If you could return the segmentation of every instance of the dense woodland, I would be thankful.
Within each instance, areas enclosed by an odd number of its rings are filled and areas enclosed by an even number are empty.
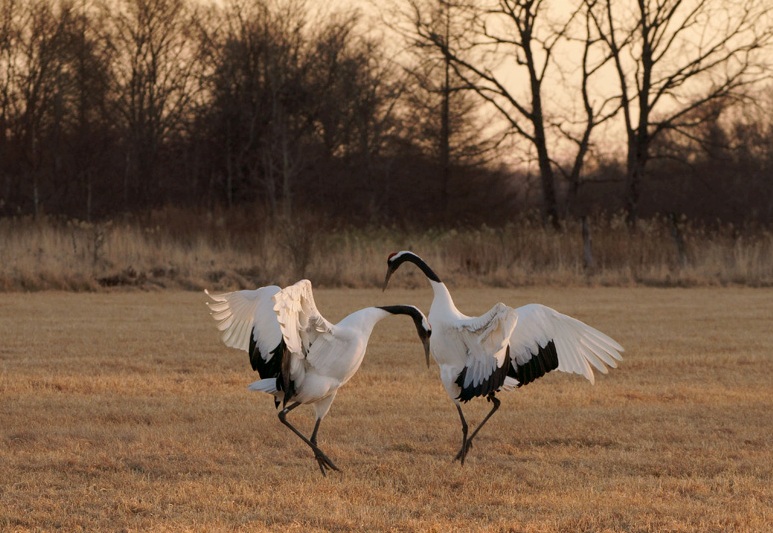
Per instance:
[[[558,225],[568,217],[627,211],[629,223],[656,213],[676,213],[694,220],[773,223],[773,89],[770,82],[772,24],[766,1],[741,0],[727,13],[719,0],[697,0],[689,10],[676,0],[622,1],[628,11],[615,12],[611,0],[576,0],[565,16],[551,11],[547,0],[489,2],[497,9],[482,10],[488,2],[395,1],[375,19],[370,12],[320,10],[315,3],[295,0],[210,2],[189,0],[0,0],[0,216],[51,215],[94,221],[171,206],[203,210],[239,208],[260,217],[307,216],[333,223],[407,225],[503,224],[531,211]],[[516,80],[512,88],[503,83],[503,73]],[[597,82],[604,71],[613,82]]]

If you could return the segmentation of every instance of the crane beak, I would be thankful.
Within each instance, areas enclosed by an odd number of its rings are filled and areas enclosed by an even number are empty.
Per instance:
[[[394,271],[394,270],[390,264],[386,273],[384,284],[382,290],[382,292],[386,290],[389,281]]]
[[[431,330],[426,332],[426,335],[422,335],[421,338],[425,353],[425,359],[428,369],[430,365],[430,342]]]

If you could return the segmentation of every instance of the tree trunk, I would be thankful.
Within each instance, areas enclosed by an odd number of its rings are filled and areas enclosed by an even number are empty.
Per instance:
[[[123,205],[124,209],[129,210],[129,187],[131,167],[131,155],[130,150],[131,149],[127,148],[125,154],[124,166],[123,183]]]
[[[543,131],[543,136],[537,136],[538,141],[537,145],[538,159],[543,198],[543,223],[552,225],[554,229],[560,230],[561,226],[559,217],[553,170],[551,166]]]
[[[677,217],[675,213],[670,212],[668,216],[670,225],[671,234],[677,250],[679,266],[683,268],[687,265],[687,256],[684,238],[680,227],[679,226]]]
[[[441,206],[441,216],[444,223],[448,223],[448,192],[450,173],[450,122],[449,118],[450,110],[450,59],[447,49],[450,33],[450,19],[449,6],[445,5],[446,12],[445,29],[444,79],[442,99],[440,143],[439,149],[441,169],[442,173],[441,178],[441,188],[440,192]]]
[[[449,101],[450,96],[449,79],[449,62],[446,58],[445,71],[445,77],[443,93],[441,116],[440,151],[441,177],[440,197],[441,203],[441,215],[443,222],[448,222],[448,192],[450,172],[450,137],[449,114],[450,110]]]
[[[590,227],[587,216],[583,216],[581,220],[582,224],[583,250],[583,265],[586,272],[592,271],[594,267],[594,263],[592,251],[592,239]]]
[[[639,214],[640,187],[645,172],[648,156],[647,139],[642,139],[642,135],[636,135],[633,140],[629,143],[629,149],[626,178],[625,191],[625,198],[626,220],[629,227],[632,231],[636,230]]]
[[[292,217],[292,172],[286,128],[283,128],[283,133],[281,137],[282,167],[282,214],[287,221]]]
[[[635,230],[637,225],[639,204],[639,188],[643,169],[639,162],[635,161],[632,167],[628,170],[626,178],[625,206],[626,212],[626,220],[628,225],[631,230]]]
[[[559,217],[554,175],[550,160],[545,131],[541,100],[541,84],[532,65],[530,65],[532,104],[532,114],[531,119],[534,129],[534,145],[537,151],[538,163],[540,171],[543,199],[543,223],[552,225],[554,229],[560,230],[561,226]]]

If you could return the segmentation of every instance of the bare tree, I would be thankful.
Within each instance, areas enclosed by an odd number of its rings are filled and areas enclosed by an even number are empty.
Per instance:
[[[591,135],[595,129],[616,116],[621,108],[613,97],[600,97],[594,94],[591,85],[611,60],[612,56],[604,51],[599,51],[601,40],[593,30],[593,19],[591,9],[585,5],[578,13],[578,27],[570,38],[577,46],[581,59],[579,65],[579,83],[580,103],[582,111],[578,120],[571,120],[564,116],[554,125],[576,148],[571,165],[555,164],[568,183],[568,192],[566,196],[567,210],[576,200],[584,180],[583,172],[588,155],[591,149]],[[582,222],[587,222],[585,217]]]
[[[212,59],[216,67],[210,81],[211,102],[210,117],[212,136],[222,141],[222,154],[225,170],[225,193],[229,205],[236,201],[235,195],[250,199],[261,198],[269,213],[291,215],[292,209],[293,185],[303,167],[304,145],[303,138],[310,129],[308,87],[304,80],[306,45],[305,31],[307,23],[303,1],[290,1],[272,11],[267,5],[236,1],[229,4],[223,15],[222,29],[213,38]]]
[[[452,220],[452,181],[452,177],[465,167],[482,167],[494,153],[498,145],[493,132],[485,132],[487,114],[481,112],[478,99],[468,84],[455,73],[448,50],[457,48],[455,44],[466,38],[469,4],[459,0],[412,0],[406,5],[397,3],[388,7],[384,16],[389,27],[400,35],[409,44],[402,67],[408,75],[403,105],[410,119],[404,124],[417,146],[438,162],[440,179],[436,192],[441,221],[448,222]],[[418,24],[423,25],[422,31],[418,31]]]
[[[104,112],[107,95],[107,59],[104,54],[105,48],[94,32],[92,3],[88,0],[35,1],[27,2],[4,0],[0,5],[0,104],[0,154],[4,185],[3,204],[12,201],[18,208],[29,206],[32,213],[38,214],[43,210],[72,209],[89,219],[92,212],[93,179],[96,173],[95,163],[105,157],[106,121]]]
[[[113,136],[109,119],[110,63],[111,59],[107,42],[97,29],[104,21],[99,19],[98,10],[93,0],[80,0],[73,4],[73,13],[66,59],[66,76],[62,76],[62,89],[68,89],[63,104],[67,117],[67,142],[62,146],[63,156],[69,160],[69,168],[63,177],[74,191],[71,200],[75,205],[71,210],[90,221],[96,209],[95,200],[99,189],[104,194],[109,192],[103,187],[108,169],[109,153],[113,146]]]
[[[65,134],[65,115],[67,111],[68,79],[68,53],[71,42],[74,16],[72,2],[51,3],[38,0],[24,3],[7,0],[2,4],[3,19],[2,64],[3,75],[2,96],[3,143],[7,153],[12,151],[14,159],[7,167],[16,177],[5,176],[7,180],[14,183],[18,202],[30,205],[35,216],[40,213],[47,198],[53,195],[54,185],[61,173],[62,141]]]
[[[15,21],[17,2],[13,0],[0,0],[0,174],[2,178],[2,188],[0,192],[3,205],[11,199],[11,191],[15,183],[14,172],[12,168],[17,158],[13,146],[12,129],[15,116],[15,107],[13,99],[15,71],[16,67],[15,48],[16,34]]]
[[[361,160],[370,158],[379,152],[383,145],[385,136],[392,128],[390,120],[393,106],[402,88],[395,80],[394,72],[384,61],[377,42],[373,39],[362,35],[358,31],[360,17],[357,13],[344,11],[327,16],[324,24],[316,24],[316,30],[309,35],[310,43],[305,65],[305,70],[313,97],[311,101],[313,118],[318,127],[326,156]]]
[[[305,62],[305,77],[309,87],[310,116],[313,122],[316,142],[321,142],[322,152],[317,154],[306,181],[308,191],[314,191],[315,197],[334,205],[341,202],[341,194],[334,191],[344,189],[352,201],[357,195],[363,212],[369,219],[383,214],[385,196],[382,191],[389,188],[388,182],[391,165],[384,163],[384,158],[395,145],[395,139],[402,139],[407,134],[398,109],[404,90],[404,81],[393,63],[385,58],[380,42],[361,31],[362,19],[357,12],[343,11],[325,16],[324,23],[315,24],[315,31],[311,31],[308,56]]]
[[[449,216],[449,186],[451,170],[451,138],[452,134],[451,121],[451,102],[452,96],[461,94],[457,87],[452,87],[452,74],[450,55],[444,52],[436,59],[431,53],[426,53],[426,41],[418,40],[414,45],[419,53],[425,52],[426,56],[417,60],[417,68],[409,69],[420,86],[430,97],[439,95],[439,113],[428,113],[430,129],[432,124],[431,117],[439,117],[439,132],[429,137],[435,139],[441,171],[440,208],[443,219],[447,220]],[[456,4],[448,0],[438,0],[436,6],[430,6],[428,23],[433,29],[430,33],[444,45],[436,48],[448,50],[452,36],[452,26],[455,37],[463,30],[452,23]],[[421,16],[421,8],[417,2],[411,6],[417,18]],[[457,105],[454,110],[456,116],[460,116]],[[437,70],[441,73],[435,80]],[[431,100],[428,104],[433,105]]]
[[[761,221],[769,221],[773,212],[773,188],[771,184],[771,156],[773,149],[771,134],[771,107],[764,90],[753,90],[749,95],[754,101],[740,103],[731,99],[718,100],[694,110],[688,118],[693,125],[689,132],[666,130],[654,140],[651,147],[652,161],[648,169],[648,181],[647,194],[642,197],[642,209],[652,208],[652,202],[659,211],[681,213],[691,219],[706,218],[753,224]]]
[[[595,29],[612,56],[627,140],[627,166],[625,197],[628,223],[634,229],[638,218],[641,192],[653,143],[660,135],[669,130],[687,135],[695,125],[695,110],[718,100],[743,97],[747,88],[767,77],[770,64],[770,47],[773,40],[772,5],[766,0],[737,0],[730,2],[723,0],[639,0],[633,1],[585,0],[592,17]]]
[[[113,79],[115,99],[114,111],[124,136],[124,166],[123,199],[126,206],[138,201],[145,203],[153,199],[153,192],[158,189],[162,176],[159,172],[159,155],[165,140],[187,121],[189,108],[197,89],[196,69],[198,65],[190,37],[195,27],[195,21],[184,0],[118,0],[104,4],[111,26],[108,30],[113,50]]]
[[[268,120],[260,139],[262,169],[270,194],[272,213],[279,213],[288,220],[293,215],[293,205],[294,185],[302,171],[304,163],[304,140],[310,129],[308,117],[308,101],[311,96],[307,91],[308,86],[303,80],[306,40],[304,33],[307,24],[305,3],[288,3],[273,18],[274,30],[264,59],[262,76],[264,85],[264,95],[269,112]],[[278,196],[280,209],[276,208]]]
[[[597,43],[588,36],[581,42],[586,52],[583,58],[581,86],[587,117],[579,134],[569,130],[570,121],[550,117],[543,92],[546,80],[561,76],[561,67],[556,59],[557,51],[577,36],[572,33],[584,10],[578,7],[558,19],[548,13],[549,3],[545,0],[497,0],[481,8],[469,3],[458,3],[454,6],[468,32],[456,38],[447,39],[426,16],[419,3],[412,2],[416,35],[439,48],[459,78],[499,112],[509,126],[508,133],[526,141],[533,150],[539,170],[544,220],[560,228],[560,216],[554,168],[562,166],[551,154],[552,146],[549,129],[556,126],[578,146],[571,170],[560,170],[577,184],[593,128],[612,115],[606,100],[600,106],[591,101],[586,91],[589,77],[595,75],[606,60],[603,55],[587,53]],[[524,88],[517,86],[520,79]]]
[[[339,204],[346,200],[334,192],[356,178],[367,184],[361,193],[371,195],[366,189],[371,185],[370,168],[392,129],[390,114],[395,98],[391,88],[391,74],[382,64],[373,41],[360,35],[357,30],[358,15],[347,11],[310,15],[304,1],[290,0],[268,6],[235,1],[224,10],[219,32],[213,39],[212,63],[217,65],[208,85],[211,91],[210,134],[226,169],[222,185],[228,204],[255,201],[270,215],[292,216],[296,202],[308,200],[313,204],[323,204],[326,197]]]

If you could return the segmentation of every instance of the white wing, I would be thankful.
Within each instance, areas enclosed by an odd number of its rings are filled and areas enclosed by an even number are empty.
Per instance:
[[[335,381],[337,385],[345,383],[357,370],[364,354],[372,326],[386,313],[376,308],[367,308],[356,311],[343,319],[339,324],[333,325],[321,316],[315,305],[311,284],[308,280],[302,280],[274,295],[275,307],[281,330],[292,361],[291,366],[290,377],[298,383],[304,379],[307,372],[312,372],[318,376]]]
[[[309,353],[313,344],[316,351],[332,337],[334,326],[321,316],[315,304],[310,281],[303,279],[273,295],[274,305],[273,309],[278,319],[280,329],[289,353],[291,357],[289,369],[289,377],[296,381],[302,380],[304,370],[303,361]]]
[[[273,295],[274,304],[273,308],[277,316],[281,331],[288,349],[291,353],[307,353],[309,346],[321,333],[331,333],[333,326],[318,312],[313,296],[310,280],[303,279],[285,288]]]
[[[206,303],[210,309],[212,318],[218,322],[217,327],[222,333],[222,340],[226,346],[248,351],[249,347],[250,333],[256,328],[256,340],[262,353],[267,353],[278,345],[281,340],[281,334],[273,308],[274,304],[272,297],[281,289],[276,286],[268,286],[254,290],[245,290],[219,294],[211,294],[205,289],[205,293],[214,301]]]
[[[211,294],[205,290],[205,292],[213,301],[208,303],[213,319],[217,321],[217,327],[222,332],[221,337],[225,345],[249,352],[253,370],[258,370],[262,378],[273,377],[278,373],[282,361],[273,357],[282,358],[281,347],[282,335],[274,309],[273,296],[279,292],[280,288],[276,286],[268,286],[253,290],[244,290],[221,294]],[[250,347],[251,337],[255,344],[256,351]]]
[[[463,376],[457,384],[463,389],[460,397],[463,401],[474,396],[484,395],[496,390],[502,385],[508,370],[504,365],[507,355],[508,344],[511,334],[517,323],[517,316],[512,309],[499,302],[484,315],[460,321],[455,329],[466,350],[466,361]]]
[[[553,369],[582,375],[594,383],[593,367],[603,373],[607,373],[607,367],[617,367],[616,361],[623,360],[620,354],[624,348],[610,337],[580,321],[539,304],[529,304],[513,310],[518,316],[517,324],[510,337],[510,353],[519,383],[525,384],[543,375]]]

